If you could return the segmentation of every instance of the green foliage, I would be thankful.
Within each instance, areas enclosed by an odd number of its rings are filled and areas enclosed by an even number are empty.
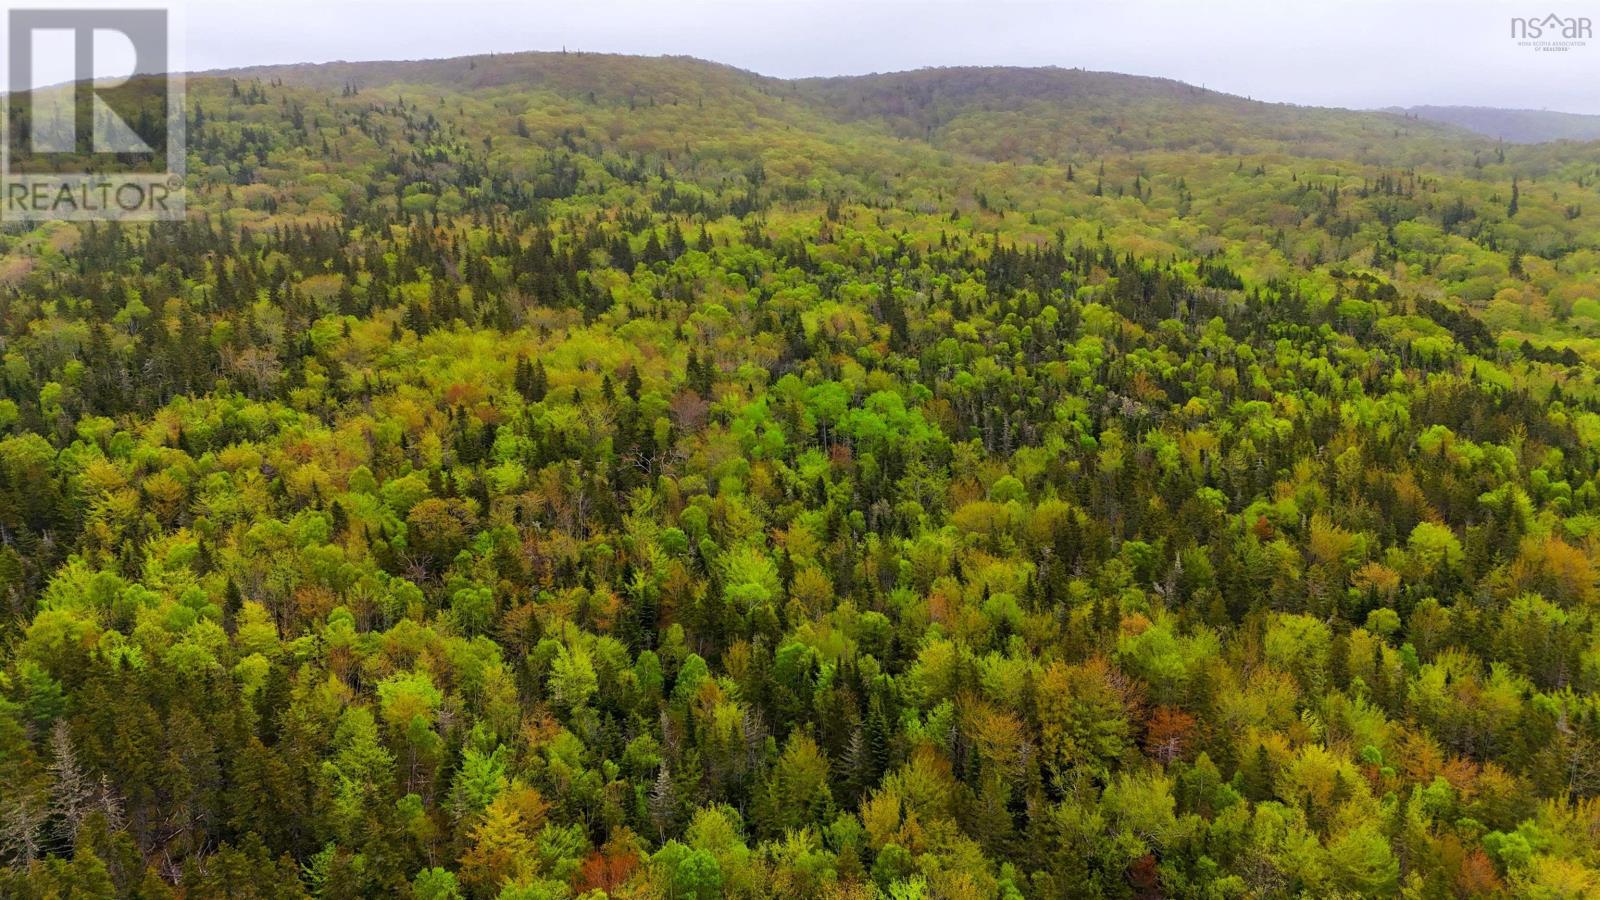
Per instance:
[[[1063,70],[947,70],[789,83],[687,60],[523,53],[403,64],[344,64],[191,80],[190,222],[147,225],[55,224],[0,235],[0,896],[511,897],[1591,896],[1600,884],[1600,671],[1595,554],[1600,538],[1600,175],[1588,145],[1505,147],[1397,116],[1262,105],[1169,82]]]

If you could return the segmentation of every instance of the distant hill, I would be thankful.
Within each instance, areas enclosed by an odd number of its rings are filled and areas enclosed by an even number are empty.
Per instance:
[[[1453,125],[1482,135],[1515,143],[1539,143],[1561,140],[1587,141],[1600,139],[1600,116],[1550,111],[1460,106],[1414,106],[1407,108],[1393,108],[1387,111],[1410,115],[1423,120]]]
[[[567,96],[593,96],[597,99],[665,103],[723,99],[731,93],[763,89],[774,90],[785,82],[719,63],[683,56],[643,56],[565,51],[505,53],[434,59],[271,65],[193,73],[201,77],[274,80],[326,90],[339,90],[347,86],[363,90],[394,85],[437,86],[461,91],[544,90]]]
[[[750,113],[813,128],[818,119],[841,124],[874,125],[897,137],[998,161],[1030,162],[1096,159],[1105,155],[1134,152],[1274,153],[1390,165],[1405,165],[1471,159],[1470,147],[1480,142],[1456,128],[1388,111],[1363,111],[1262,102],[1167,79],[1069,68],[949,67],[832,78],[779,79],[689,57],[642,57],[592,53],[527,52],[448,59],[269,66],[199,74],[203,76],[276,81],[327,90],[401,85],[505,95],[530,90],[600,102],[739,105]]]
[[[1015,161],[1057,160],[1129,152],[1287,153],[1295,155],[1390,163],[1415,162],[1422,156],[1469,143],[1459,131],[1432,122],[1385,113],[1262,102],[1169,79],[1066,68],[950,67],[871,75],[799,80],[792,83],[847,119],[883,119],[897,134],[992,159]]]

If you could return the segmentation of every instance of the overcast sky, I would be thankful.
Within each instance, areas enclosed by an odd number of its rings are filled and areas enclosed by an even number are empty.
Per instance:
[[[576,49],[641,54],[688,54],[776,76],[851,74],[957,64],[1052,65],[1165,76],[1263,100],[1365,108],[1392,105],[1463,104],[1600,113],[1600,40],[1565,52],[1537,52],[1511,38],[1512,15],[1590,16],[1600,22],[1600,5],[1590,0],[1130,0],[806,0],[329,0],[194,0],[187,8],[187,69],[196,70],[284,62],[441,57],[493,51]]]

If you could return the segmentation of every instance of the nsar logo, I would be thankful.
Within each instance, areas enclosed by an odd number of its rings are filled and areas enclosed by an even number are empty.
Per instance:
[[[1510,21],[1511,36],[1521,46],[1528,47],[1537,51],[1556,52],[1567,51],[1587,45],[1587,40],[1593,37],[1593,21],[1587,17],[1564,17],[1553,13],[1542,17],[1513,17]]]

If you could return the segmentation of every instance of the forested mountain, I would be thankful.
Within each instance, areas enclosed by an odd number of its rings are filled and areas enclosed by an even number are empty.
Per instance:
[[[0,897],[826,898],[1592,896],[1600,891],[1600,646],[1596,562],[1600,546],[1600,145],[1515,146],[1395,115],[1265,105],[1158,80],[1061,70],[968,69],[787,82],[687,59],[527,54],[424,62],[299,66],[191,77],[187,223],[8,227],[0,245]]]
[[[1536,110],[1454,106],[1417,106],[1401,110],[1391,110],[1425,120],[1453,125],[1484,135],[1516,143],[1534,143],[1562,140],[1592,141],[1600,140],[1600,116]]]

